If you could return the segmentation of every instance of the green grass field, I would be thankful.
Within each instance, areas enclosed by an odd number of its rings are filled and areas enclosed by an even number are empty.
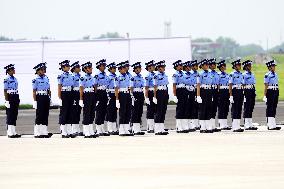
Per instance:
[[[256,89],[257,97],[256,97],[258,101],[262,100],[263,96],[264,86],[264,76],[266,72],[268,72],[266,65],[260,64],[254,64],[253,66],[253,70],[252,70],[256,77]],[[276,60],[278,64],[277,63],[276,71],[278,75],[279,79],[279,87],[280,93],[279,100],[284,100],[284,93],[281,91],[284,91],[284,80],[280,78],[284,76],[284,55],[282,54],[272,54],[271,56]],[[228,66],[227,67],[227,71],[229,74],[232,70],[230,65]],[[243,60],[249,59],[253,60],[253,56],[250,56],[243,58]]]

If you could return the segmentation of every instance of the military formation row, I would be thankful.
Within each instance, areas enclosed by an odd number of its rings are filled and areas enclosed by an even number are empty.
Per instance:
[[[73,138],[81,135],[87,138],[94,138],[100,136],[118,135],[125,136],[143,135],[146,133],[141,131],[141,127],[144,101],[147,105],[147,132],[157,135],[168,135],[164,123],[169,98],[168,87],[169,81],[165,70],[166,66],[165,61],[154,62],[153,60],[146,63],[147,76],[143,78],[141,74],[142,66],[140,61],[131,65],[134,75],[129,73],[130,62],[126,61],[118,64],[112,63],[106,64],[106,60],[104,59],[96,63],[96,67],[99,71],[94,77],[92,63],[88,62],[81,65],[77,61],[71,65],[69,59],[58,64],[63,73],[58,76],[58,95],[60,108],[59,121],[62,138]],[[243,105],[243,113],[245,130],[257,130],[252,123],[252,115],[255,103],[255,77],[252,71],[252,61],[248,60],[241,62],[240,58],[231,63],[234,70],[231,74],[226,74],[226,63],[224,59],[217,63],[215,59],[204,59],[198,62],[197,60],[183,62],[179,60],[172,64],[176,72],[172,75],[174,100],[176,104],[176,132],[181,133],[186,133],[198,130],[202,133],[210,133],[233,129],[233,132],[243,132],[240,126]],[[32,80],[33,92],[33,108],[37,110],[34,128],[34,138],[49,138],[53,134],[48,132],[49,107],[52,103],[49,79],[46,75],[47,63],[40,63],[34,67],[36,78]],[[13,138],[21,137],[16,131],[16,123],[19,105],[18,82],[15,76],[15,65],[11,64],[5,67],[7,75],[4,81],[4,90],[7,119],[6,120],[8,137]],[[268,71],[264,76],[264,95],[263,99],[267,105],[266,112],[268,130],[281,130],[276,125],[275,117],[279,94],[277,73],[275,72],[276,62],[273,60],[266,63]],[[230,104],[231,108],[232,127],[228,126],[227,121]],[[80,127],[80,116],[83,111],[82,133]],[[215,125],[215,117],[217,116],[219,124]],[[117,111],[119,111],[119,117],[117,122]],[[115,74],[117,68],[120,74]],[[106,120],[107,127],[103,126]],[[109,75],[104,71],[108,69]],[[85,73],[81,75],[81,69]],[[245,71],[241,72],[242,66]],[[220,72],[216,71],[217,67]]]

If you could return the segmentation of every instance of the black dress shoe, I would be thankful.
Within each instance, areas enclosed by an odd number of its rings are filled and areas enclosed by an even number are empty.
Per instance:
[[[206,133],[206,130],[200,130],[200,133]]]
[[[268,128],[268,130],[281,130],[281,127],[276,127],[274,128]]]
[[[223,130],[231,130],[233,128],[227,127],[223,128],[221,129]]]
[[[119,135],[119,132],[117,131],[113,132],[115,131],[111,132],[110,131],[110,135]]]
[[[8,138],[16,138],[15,135],[8,135]]]
[[[79,132],[78,135],[79,136],[84,136],[83,132]]]
[[[258,130],[258,128],[256,127],[250,127],[251,130]]]
[[[79,135],[77,133],[69,135],[71,139],[72,138],[75,138]]]
[[[214,131],[212,130],[205,130],[205,133],[214,133]]]
[[[182,131],[177,131],[177,133],[188,133],[190,131],[186,130],[180,130]]]
[[[147,133],[154,133],[154,130],[148,130]]]
[[[49,139],[52,135],[53,137],[53,133],[48,133],[49,138],[48,136]]]
[[[200,127],[196,127],[195,130],[200,130]]]
[[[195,132],[197,130],[195,129],[189,129],[188,132]]]
[[[70,136],[68,135],[62,135],[62,138],[70,138]]]
[[[217,128],[213,129],[213,132],[221,132],[221,129]]]
[[[145,135],[145,132],[141,132],[143,131],[135,133],[133,134],[135,135]]]
[[[125,136],[129,136],[126,134],[120,134],[118,135],[124,137]]]
[[[17,134],[13,135],[16,137],[14,138],[21,138],[21,135]]]
[[[134,134],[132,133],[128,133],[130,134],[126,134],[126,136],[134,136]]]
[[[163,130],[168,131],[170,129],[165,129]]]
[[[155,133],[155,135],[167,135],[169,133],[167,132],[157,132],[159,133]]]
[[[84,138],[94,138],[91,136],[84,136]]]
[[[103,133],[103,136],[110,136],[110,133],[106,132],[107,133]]]
[[[233,132],[244,132],[244,130],[240,128],[241,129],[233,130]]]
[[[34,136],[34,138],[44,138],[44,136],[42,135],[38,135],[40,136]]]

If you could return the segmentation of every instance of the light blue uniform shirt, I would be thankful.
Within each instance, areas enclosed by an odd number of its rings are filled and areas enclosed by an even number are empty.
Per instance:
[[[129,88],[130,86],[130,78],[127,74],[127,73],[122,74],[120,73],[116,78],[115,83],[115,87],[120,88]]]
[[[33,90],[40,91],[46,91],[50,89],[50,85],[48,77],[45,75],[41,76],[37,75],[35,79],[32,80],[32,84]]]
[[[197,70],[192,70],[190,71],[194,76],[194,80],[195,86],[198,82],[199,84],[200,76]]]
[[[84,88],[90,88],[94,87],[95,83],[95,79],[91,74],[87,74],[87,73],[83,76],[81,76],[79,83],[80,87],[82,86]]]
[[[114,73],[110,73],[108,76],[108,83],[107,88],[110,89],[114,89],[115,87],[116,74]]]
[[[168,77],[164,72],[158,72],[154,77],[154,86],[158,86],[167,85],[169,84]]]
[[[13,76],[8,75],[4,80],[4,89],[7,90],[18,90],[18,83],[17,79]]]
[[[126,72],[127,76],[131,79],[133,77],[131,73],[130,72]]]
[[[211,70],[210,72],[212,79],[212,85],[218,85],[219,83],[219,76],[218,72],[214,71],[216,70]]]
[[[80,77],[81,77],[80,73],[74,73],[72,74],[74,78],[74,82],[73,87],[79,87]]]
[[[264,81],[265,84],[272,85],[278,85],[278,77],[277,73],[269,71],[269,72],[265,74]]]
[[[212,85],[212,76],[208,70],[202,70],[199,74],[199,83],[202,85]]]
[[[229,77],[229,83],[234,85],[238,85],[243,84],[243,76],[241,72],[240,71],[236,71],[236,70],[232,72]]]
[[[134,75],[131,79],[131,87],[136,88],[143,88],[145,85],[145,81],[141,74],[140,73],[138,74],[134,74]]]
[[[219,75],[219,85],[222,86],[229,86],[229,74],[228,74],[225,72],[220,72]]]
[[[196,74],[194,72],[190,71],[186,71],[184,74],[184,84],[191,86],[197,85],[196,84]]]
[[[154,87],[154,79],[155,73],[153,72],[148,72],[147,76],[145,78],[145,86],[149,87],[150,88]]]
[[[245,71],[243,74],[243,84],[246,85],[254,85],[256,82],[254,74],[251,72]]]
[[[177,71],[173,74],[172,78],[172,82],[177,85],[179,84],[183,84],[184,83],[183,79],[184,81],[184,75],[183,71]]]
[[[95,85],[98,86],[107,86],[108,84],[108,77],[105,72],[101,72],[99,73],[94,76],[95,80]]]
[[[58,80],[58,84],[62,85],[62,87],[70,86],[73,87],[74,85],[74,79],[73,75],[68,72],[63,72],[62,74],[58,75],[57,80]]]

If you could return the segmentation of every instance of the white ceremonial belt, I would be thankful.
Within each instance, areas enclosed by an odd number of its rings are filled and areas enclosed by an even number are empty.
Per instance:
[[[177,87],[175,88],[185,88],[185,84],[179,84],[175,86]]]
[[[195,86],[193,85],[186,85],[186,89],[189,91],[194,91],[195,90]]]
[[[18,94],[18,90],[7,90],[7,93],[10,94]]]
[[[240,84],[238,85],[234,85],[233,84],[232,89],[242,89],[242,85]]]
[[[91,88],[84,88],[84,92],[94,92],[94,88],[93,87]]]
[[[167,90],[167,86],[163,85],[159,86],[157,86],[157,90]]]
[[[61,88],[61,91],[71,91],[72,89],[72,87],[70,86],[65,86]]]
[[[211,89],[211,85],[207,85],[203,84],[200,86],[200,88],[205,89]]]
[[[47,95],[48,93],[48,91],[44,90],[39,90],[41,91],[36,91],[36,94],[39,95]]]
[[[223,89],[229,89],[229,86],[226,86],[222,85],[218,88]]]
[[[98,90],[106,90],[107,87],[104,85],[100,85],[102,86],[98,86],[97,89]]]
[[[244,89],[255,89],[255,86],[251,84],[250,85],[246,85],[245,84]]]
[[[125,93],[129,93],[129,89],[127,88],[121,88],[120,87],[119,92]]]
[[[143,88],[133,88],[133,92],[143,92]]]
[[[79,91],[79,87],[74,87],[73,90],[75,91]]]
[[[268,89],[277,90],[280,88],[277,86],[268,86],[267,90]]]
[[[211,85],[212,90],[213,89],[217,89],[218,87],[218,85]]]
[[[115,91],[115,89],[108,89],[106,90],[110,93],[114,93]]]
[[[154,91],[154,88],[152,87],[147,89],[150,91]]]

